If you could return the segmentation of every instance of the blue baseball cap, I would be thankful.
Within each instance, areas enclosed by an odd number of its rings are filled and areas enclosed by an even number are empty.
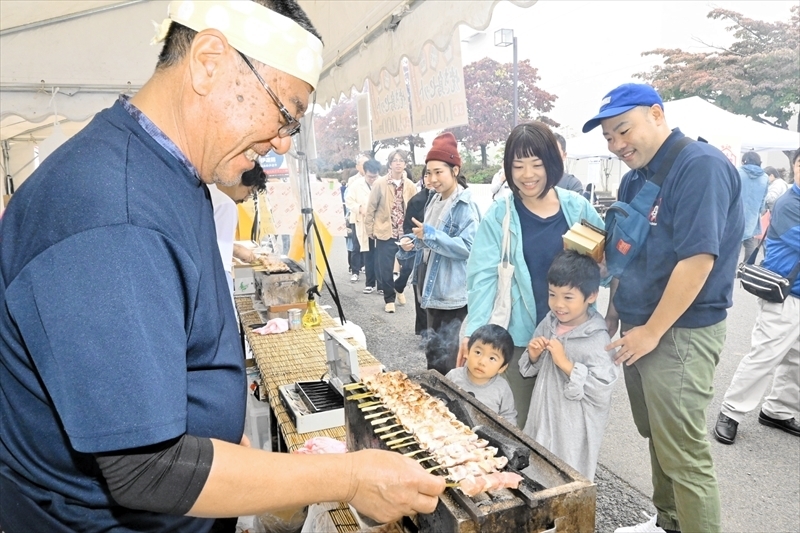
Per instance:
[[[657,103],[663,109],[663,102],[661,98],[654,88],[648,85],[644,84],[627,83],[619,86],[606,94],[601,103],[600,112],[594,117],[585,123],[582,129],[583,133],[586,133],[598,126],[603,119],[616,116],[626,112],[638,106],[651,106]]]

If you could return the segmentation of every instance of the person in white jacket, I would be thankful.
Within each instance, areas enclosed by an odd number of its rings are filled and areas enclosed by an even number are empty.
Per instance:
[[[354,282],[358,280],[358,273],[360,266],[364,266],[366,279],[364,293],[374,292],[376,285],[375,258],[375,244],[374,239],[370,239],[365,226],[366,213],[372,186],[377,178],[381,167],[380,163],[374,159],[368,159],[363,163],[364,175],[363,179],[352,178],[345,195],[345,204],[350,214],[349,222],[353,224],[355,233],[354,256],[357,242],[360,257],[354,257],[351,264],[359,266],[358,270],[354,270],[350,280]]]

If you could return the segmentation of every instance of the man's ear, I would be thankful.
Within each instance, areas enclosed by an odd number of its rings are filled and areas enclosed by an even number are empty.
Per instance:
[[[588,296],[586,299],[586,301],[590,304],[591,304],[595,303],[598,297],[599,292],[597,291]]]
[[[230,47],[226,39],[222,33],[214,29],[209,29],[199,32],[193,39],[189,53],[189,66],[193,90],[203,96],[209,94],[214,84],[223,70],[223,62]]]

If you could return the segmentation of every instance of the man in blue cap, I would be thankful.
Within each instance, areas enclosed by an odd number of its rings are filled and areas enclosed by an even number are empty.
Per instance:
[[[725,340],[727,310],[732,304],[731,297],[743,225],[740,181],[736,169],[719,150],[703,142],[691,142],[680,152],[665,177],[649,214],[650,230],[643,249],[613,282],[606,320],[610,336],[620,329],[621,337],[607,347],[617,349],[617,363],[622,363],[634,421],[640,434],[649,439],[654,490],[653,501],[658,513],[644,524],[615,530],[619,532],[717,532],[721,530],[719,493],[706,430],[706,409],[712,398],[714,373]],[[609,92],[602,101],[600,112],[582,127],[585,133],[600,125],[610,150],[631,168],[621,181],[618,200],[630,203],[644,185],[661,168],[671,147],[685,135],[668,127],[661,98],[650,85],[624,84]]]

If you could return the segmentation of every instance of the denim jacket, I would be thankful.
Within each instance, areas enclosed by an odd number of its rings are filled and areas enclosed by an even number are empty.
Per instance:
[[[423,224],[424,240],[416,239],[413,234],[405,235],[414,241],[414,250],[406,252],[401,250],[398,259],[408,259],[414,256],[414,272],[412,278],[416,284],[416,272],[422,263],[425,246],[431,250],[428,260],[429,268],[420,303],[422,308],[427,308],[448,310],[461,308],[467,304],[466,265],[480,221],[480,214],[477,205],[471,200],[472,192],[466,188],[454,200],[439,230],[427,223]],[[438,200],[439,194],[432,196],[429,202]]]
[[[479,327],[487,323],[492,313],[497,287],[497,266],[501,258],[502,226],[506,211],[506,198],[495,201],[489,209],[479,227],[467,266],[468,309],[469,314],[464,335],[469,336]],[[522,347],[528,344],[536,327],[536,307],[530,275],[524,259],[520,221],[513,200],[509,198],[511,202],[511,217],[509,227],[511,235],[510,254],[511,263],[515,266],[511,291],[512,310],[508,330],[514,341],[515,346]],[[577,193],[556,187],[556,192],[569,228],[583,219],[598,227],[604,227],[603,221],[589,202]]]

